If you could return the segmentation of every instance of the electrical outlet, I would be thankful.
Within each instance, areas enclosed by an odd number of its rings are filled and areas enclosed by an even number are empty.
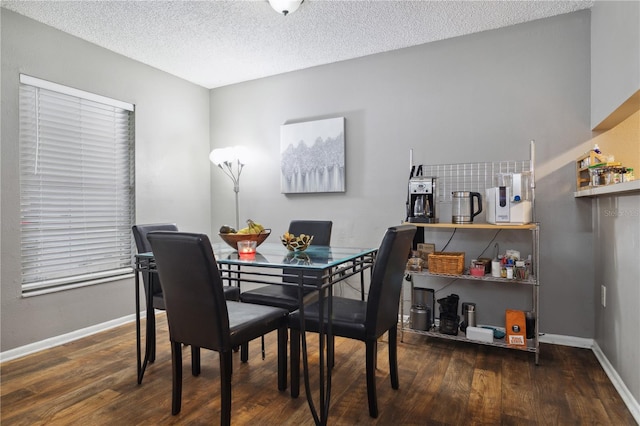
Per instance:
[[[605,285],[601,285],[601,303],[603,307],[606,307],[606,287]]]

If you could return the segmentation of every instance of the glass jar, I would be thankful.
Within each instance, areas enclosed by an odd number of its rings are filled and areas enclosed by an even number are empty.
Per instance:
[[[506,268],[506,276],[505,278],[509,279],[513,279],[514,277],[514,266],[512,265],[507,265]]]
[[[600,168],[591,168],[589,169],[590,179],[590,185],[594,187],[596,186],[600,186],[602,182],[602,169]]]
[[[507,278],[507,269],[505,264],[501,265],[500,273],[500,277],[503,278]]]
[[[611,180],[613,184],[621,183],[622,181],[622,177],[624,173],[622,169],[620,168],[613,168],[612,171],[612,178]]]
[[[421,272],[426,267],[426,263],[424,259],[420,256],[420,252],[415,249],[412,253],[412,257],[408,260],[407,265],[407,270],[414,272]]]

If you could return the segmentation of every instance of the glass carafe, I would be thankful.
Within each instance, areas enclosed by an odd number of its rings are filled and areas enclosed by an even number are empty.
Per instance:
[[[414,205],[414,209],[413,214],[414,212],[414,217],[423,217],[425,216],[424,197],[425,196],[418,196],[415,201]]]

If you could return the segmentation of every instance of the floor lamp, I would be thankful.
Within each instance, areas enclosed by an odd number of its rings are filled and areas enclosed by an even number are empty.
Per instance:
[[[209,156],[210,160],[223,171],[226,175],[230,177],[234,185],[233,189],[235,194],[235,222],[236,230],[239,230],[239,203],[238,199],[239,189],[239,179],[246,160],[247,155],[246,148],[241,146],[236,146],[232,147],[220,148],[212,150]]]

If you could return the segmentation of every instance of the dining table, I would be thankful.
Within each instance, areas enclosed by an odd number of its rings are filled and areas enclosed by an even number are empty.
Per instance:
[[[243,253],[224,243],[212,244],[213,253],[223,280],[239,287],[249,284],[274,284],[298,288],[303,369],[306,398],[315,424],[326,426],[330,408],[333,345],[326,343],[332,341],[332,298],[334,286],[350,277],[359,275],[361,296],[364,300],[365,288],[365,272],[373,267],[378,248],[327,246],[312,245],[302,251],[290,251],[281,244],[266,242],[257,247],[255,252]],[[141,274],[156,273],[153,252],[136,254],[135,261],[137,366],[137,381],[141,384],[151,353],[151,343],[148,329],[146,333],[145,355],[142,357],[140,293]],[[318,334],[319,356],[318,366],[319,376],[319,391],[317,407],[314,400],[310,384],[307,339],[304,326],[304,305],[311,300],[318,301],[321,327]],[[147,292],[146,307],[146,316],[154,315],[151,292]],[[312,292],[306,291],[310,289],[318,290]],[[322,317],[327,313],[326,321]]]

